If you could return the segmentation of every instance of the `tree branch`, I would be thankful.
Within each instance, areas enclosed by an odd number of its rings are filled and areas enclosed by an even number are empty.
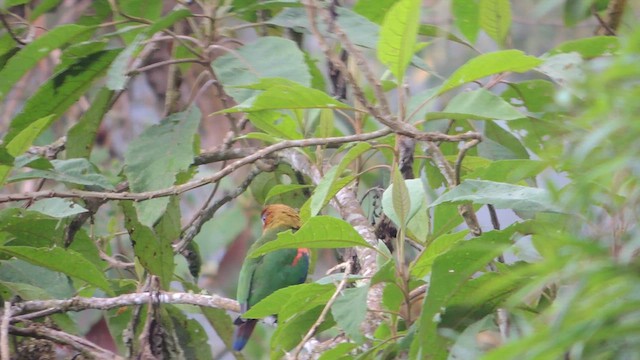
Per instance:
[[[9,332],[14,335],[45,339],[61,344],[70,346],[91,358],[109,360],[123,360],[123,358],[115,354],[110,351],[98,346],[92,342],[83,338],[61,331],[52,329],[40,324],[31,324],[26,327],[9,326]]]
[[[208,307],[218,308],[235,312],[240,312],[239,304],[235,300],[215,295],[206,295],[189,293],[171,292],[161,292],[146,292],[127,294],[109,298],[95,298],[75,297],[63,300],[40,300],[26,301],[13,304],[11,312],[15,315],[24,314],[24,315],[12,317],[11,322],[13,323],[28,320],[34,318],[31,313],[39,312],[38,317],[59,313],[72,311],[76,312],[89,309],[106,310],[127,306],[142,305],[148,303],[152,295],[154,297],[153,301],[164,304],[184,304]]]

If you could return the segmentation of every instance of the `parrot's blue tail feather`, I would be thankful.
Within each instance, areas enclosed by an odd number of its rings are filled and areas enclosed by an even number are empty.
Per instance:
[[[238,324],[237,320],[236,323],[237,327],[234,334],[233,343],[233,351],[240,351],[244,348],[250,337],[257,323],[257,319],[248,319]]]

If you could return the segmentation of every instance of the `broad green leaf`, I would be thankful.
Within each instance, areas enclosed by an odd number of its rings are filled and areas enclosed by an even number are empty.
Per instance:
[[[73,104],[87,91],[95,79],[102,75],[120,50],[115,49],[97,52],[79,59],[67,68],[61,70],[55,74],[36,91],[26,102],[22,110],[12,121],[8,131],[3,140],[6,145],[21,132],[34,122],[46,116],[58,117]]]
[[[71,279],[60,272],[53,271],[49,269],[35,265],[20,259],[10,259],[12,260],[0,261],[0,280],[8,287],[16,291],[20,295],[26,300],[30,300],[54,298],[62,299],[72,297],[76,290],[73,288]],[[22,290],[27,291],[32,294],[36,295],[38,291],[43,291],[49,295],[38,298],[30,298],[27,293],[21,293]],[[15,286],[6,285],[7,283],[16,284]]]
[[[200,309],[205,317],[216,332],[218,336],[228,348],[232,348],[232,337],[234,329],[233,323],[231,318],[226,310],[218,308],[207,307],[201,306]]]
[[[286,39],[274,37],[260,37],[255,41],[235,50],[218,58],[212,63],[212,67],[227,93],[235,99],[237,103],[241,103],[255,95],[257,90],[236,87],[243,85],[255,84],[263,78],[284,78],[295,82],[305,87],[311,86],[311,76],[302,51],[297,46],[295,42]]]
[[[426,196],[421,179],[410,179],[408,180],[404,180],[410,205],[405,217],[404,216],[405,221],[410,221],[415,215],[422,205]],[[396,208],[393,197],[395,196],[393,188],[394,183],[387,188],[383,194],[382,201],[383,210],[388,217],[398,226],[402,226],[402,216],[398,214]]]
[[[53,50],[61,47],[72,40],[76,36],[84,32],[92,31],[93,29],[88,27],[71,24],[66,24],[54,28],[23,47],[22,49],[9,59],[4,67],[0,68],[0,78],[3,80],[0,83],[0,101],[4,98],[18,81],[42,59],[48,56]]]
[[[200,323],[189,317],[175,305],[162,306],[167,312],[173,328],[177,336],[177,340],[181,350],[181,354],[184,354],[186,359],[209,359],[213,358],[211,351],[211,347],[208,342],[209,336]]]
[[[122,51],[117,56],[112,63],[108,71],[107,76],[106,86],[109,90],[118,91],[123,90],[128,78],[128,67],[131,60],[142,44],[147,38],[147,34],[144,32],[137,34],[133,41]]]
[[[450,101],[442,112],[434,112],[426,114],[426,119],[458,119],[462,120],[471,119],[500,120],[512,120],[522,118],[526,116],[511,105],[498,96],[485,89],[478,89],[473,91],[463,92],[457,95]]]
[[[482,180],[465,180],[461,184],[442,195],[434,202],[430,206],[432,207],[442,203],[450,202],[457,203],[471,202],[475,204],[491,204],[498,208],[503,208],[526,211],[540,211],[563,212],[560,206],[552,201],[550,191],[539,188],[528,187]]]
[[[411,275],[419,279],[423,278],[431,272],[431,268],[434,261],[437,257],[445,253],[458,243],[464,239],[469,232],[466,229],[455,233],[442,235],[433,240],[413,262],[410,267]]]
[[[358,346],[354,343],[346,343],[342,342],[344,343],[339,343],[334,346],[330,349],[323,351],[318,360],[330,360],[347,359],[351,358],[350,352]]]
[[[351,225],[343,220],[329,216],[316,216],[310,218],[297,232],[293,233],[290,231],[279,233],[276,240],[268,242],[252,252],[248,256],[253,257],[257,257],[274,250],[289,248],[342,248],[347,247],[360,246],[372,248],[358,233]]]
[[[444,38],[466,46],[472,48],[470,44],[454,34],[440,27],[434,25],[424,24],[419,25],[418,34],[420,35],[434,37]]]
[[[133,246],[135,254],[144,268],[150,273],[159,277],[163,289],[169,289],[169,285],[173,277],[173,271],[175,267],[173,249],[171,245],[171,240],[163,239],[159,238],[153,230],[139,221],[135,210],[131,202],[121,201],[119,206],[122,208],[125,218],[125,226],[130,236]]]
[[[308,283],[286,287],[276,291],[255,305],[241,316],[244,318],[263,318],[272,315],[278,315],[282,320],[286,320],[298,313],[309,309],[309,306],[314,307],[327,302],[335,290],[334,284],[326,284]]]
[[[344,330],[351,340],[357,343],[361,344],[365,339],[360,328],[361,324],[365,319],[367,312],[367,297],[369,286],[362,286],[343,290],[341,295],[335,301],[331,307],[332,314],[338,325]]]
[[[43,178],[68,183],[91,186],[97,186],[104,189],[113,190],[114,187],[105,176],[99,173],[94,165],[84,158],[77,158],[66,160],[51,160],[51,164],[55,167],[51,170],[33,170],[15,175],[8,179],[9,182],[13,182],[28,179],[32,179]]]
[[[322,208],[331,200],[336,193],[354,179],[352,176],[340,177],[347,168],[351,162],[370,149],[371,145],[361,141],[351,148],[345,155],[337,166],[331,168],[323,177],[316,187],[310,199],[310,216],[313,216],[319,213]]]
[[[271,342],[271,346],[272,350],[271,359],[281,359],[289,349],[290,350],[299,343],[307,332],[318,318],[322,310],[321,305],[311,310],[299,314],[285,323],[279,323],[277,328],[272,337]],[[325,320],[325,323],[329,321],[331,320]],[[321,331],[322,327],[318,330]]]
[[[400,0],[392,6],[385,16],[380,32],[380,36],[377,51],[377,55],[379,60],[388,67],[392,74],[401,82],[404,77],[406,69],[411,61],[416,48],[416,42],[421,10],[421,0]]]
[[[375,23],[381,24],[385,16],[389,11],[393,5],[400,0],[360,0],[353,6],[353,11],[365,17]]]
[[[546,57],[543,64],[539,65],[539,70],[560,85],[570,85],[574,83],[581,83],[585,79],[584,65],[585,61],[579,53],[575,52],[571,52],[569,53],[560,53]],[[575,87],[569,87],[569,89],[581,96],[586,93],[583,89]]]
[[[248,114],[249,119],[254,126],[272,136],[283,139],[302,139],[302,134],[297,123],[286,113],[274,110],[260,110],[256,111],[253,111]]]
[[[505,50],[501,51],[483,54],[470,60],[455,71],[443,84],[437,94],[441,94],[466,83],[481,79],[487,76],[509,71],[521,73],[528,71],[541,64],[542,60],[525,54],[518,50]]]
[[[266,196],[265,202],[269,202],[270,198],[279,195],[284,194],[288,192],[311,188],[311,185],[291,184],[277,184],[269,190]]]
[[[613,55],[619,53],[620,43],[619,37],[613,36],[596,36],[587,38],[567,41],[555,47],[555,48],[548,52],[549,55],[554,55],[560,53],[565,53],[576,52],[586,59],[607,55]]]
[[[18,132],[12,139],[8,140],[5,139],[4,153],[9,156],[14,158],[26,151],[30,147],[33,142],[55,119],[55,115],[50,115],[39,119],[29,124]],[[0,164],[0,184],[3,184],[12,167],[10,165]]]
[[[253,196],[257,202],[261,204],[274,203],[281,203],[286,204],[294,208],[300,208],[309,198],[309,191],[302,188],[277,195],[273,195],[267,203],[267,196],[275,186],[287,184],[296,184],[299,182],[298,175],[289,164],[281,162],[274,171],[268,173],[264,172],[255,177],[249,187]]]
[[[324,92],[319,90],[303,86],[296,82],[285,78],[262,78],[258,83],[240,87],[262,91],[261,92],[232,108],[220,112],[251,112],[267,110],[290,109],[309,109],[313,108],[326,109],[351,109],[353,108],[336,100]]]
[[[114,92],[106,88],[101,88],[92,101],[91,106],[82,116],[74,126],[67,132],[67,140],[65,148],[67,158],[89,158],[91,153],[98,129],[105,115],[110,108]]]
[[[501,95],[502,98],[514,106],[520,106],[524,105],[531,112],[542,112],[548,110],[555,105],[554,97],[555,91],[555,85],[550,81],[546,80],[536,79],[511,84]],[[513,124],[508,125],[512,126]]]
[[[510,237],[513,233],[512,229],[502,231],[491,231],[471,240],[461,242],[445,253],[437,257],[433,263],[428,292],[424,302],[422,313],[419,321],[420,325],[419,337],[421,344],[423,356],[430,356],[440,358],[445,350],[443,347],[445,343],[438,333],[437,329],[443,315],[446,311],[448,303],[455,295],[461,286],[470,279],[473,274],[484,269],[489,262],[501,253],[510,243]]]
[[[35,20],[43,14],[58,6],[62,1],[63,0],[43,0],[37,5],[29,15],[29,19],[33,21],[34,20]]]
[[[511,6],[509,0],[479,0],[479,20],[481,28],[497,43],[502,46],[503,45],[508,34],[511,23]]]
[[[454,18],[454,22],[459,31],[472,43],[476,43],[477,36],[480,28],[479,7],[478,0],[453,0],[451,5]]]
[[[193,161],[194,155],[194,143],[201,116],[198,108],[193,106],[182,112],[173,114],[164,119],[158,124],[148,128],[130,144],[125,154],[125,165],[124,172],[129,182],[129,186],[132,192],[141,192],[157,190],[168,188],[175,184],[177,175],[188,170]],[[135,203],[140,222],[147,226],[152,226],[164,212],[168,203],[169,199],[166,197]]]
[[[101,270],[79,253],[71,249],[64,249],[60,247],[46,248],[38,248],[27,246],[1,246],[0,251],[31,263],[40,266],[56,271],[64,273],[72,277],[77,278],[99,288],[112,295],[113,293],[107,280]]]
[[[514,160],[503,160],[495,161],[485,167],[476,170],[467,174],[464,178],[467,179],[478,179],[485,180],[508,183],[516,183],[524,179],[535,177],[549,165],[542,161],[523,159],[516,159]]]
[[[36,211],[14,208],[8,208],[0,212],[0,232],[4,232],[10,234],[3,245],[20,246],[45,247],[61,246],[65,237],[66,226],[61,226],[60,219],[48,216]],[[87,235],[85,231],[82,229],[76,233],[73,243],[68,247],[81,254],[85,258],[98,266],[102,266],[103,264],[95,244]]]
[[[477,146],[478,154],[483,157],[494,160],[515,159],[529,159],[529,153],[519,140],[514,134],[500,126],[493,121],[484,121],[483,137],[483,141]]]
[[[63,218],[72,216],[89,211],[78,204],[71,201],[59,198],[52,198],[50,199],[42,199],[35,202],[29,207],[29,210],[36,211],[55,218]]]
[[[344,7],[336,7],[337,15],[337,22],[345,32],[349,39],[356,45],[372,49],[377,48],[379,33],[379,26],[365,17]],[[298,30],[302,28],[310,32],[309,20],[304,8],[289,8],[282,11],[266,23],[274,25]],[[320,32],[327,37],[336,37],[327,30],[327,26],[319,16],[318,27]]]
[[[393,213],[397,216],[398,224],[401,229],[405,229],[411,210],[411,199],[408,188],[397,166],[394,166],[392,177],[393,181],[390,189],[391,193],[391,200],[393,208]]]

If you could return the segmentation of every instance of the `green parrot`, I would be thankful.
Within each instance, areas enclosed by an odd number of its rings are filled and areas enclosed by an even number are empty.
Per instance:
[[[309,267],[309,250],[305,248],[298,249],[284,249],[271,252],[256,258],[246,258],[240,272],[237,293],[237,298],[241,308],[241,313],[245,312],[258,302],[279,289],[305,282]],[[277,234],[290,229],[294,231],[300,227],[300,221],[298,213],[294,209],[282,204],[267,205],[262,212],[263,234],[249,249],[249,253],[266,243],[277,239]],[[237,327],[234,335],[233,350],[238,351],[243,349],[255,327],[258,319],[243,319],[241,314],[234,323]]]

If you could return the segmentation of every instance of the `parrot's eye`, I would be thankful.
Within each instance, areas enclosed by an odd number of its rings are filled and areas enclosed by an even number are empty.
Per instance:
[[[261,218],[261,220],[264,226],[266,224],[267,216],[267,214],[266,213],[262,213]]]

